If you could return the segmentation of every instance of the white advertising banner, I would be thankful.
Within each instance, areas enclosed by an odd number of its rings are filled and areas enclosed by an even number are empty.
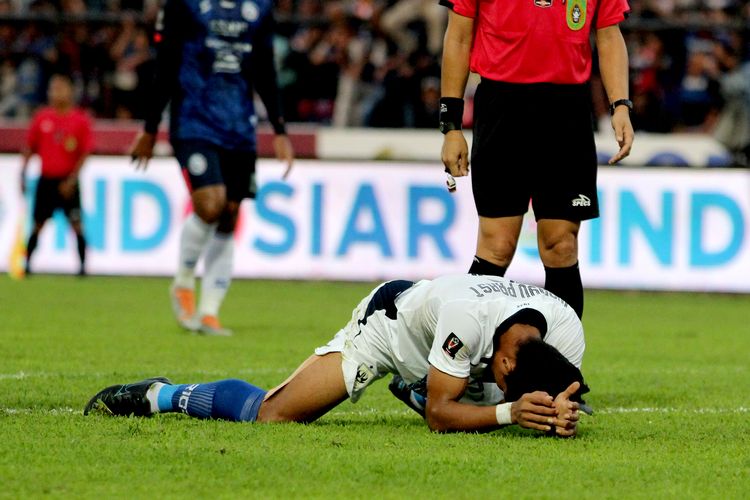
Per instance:
[[[261,160],[258,169],[258,198],[244,203],[236,236],[235,275],[239,277],[358,280],[415,279],[468,270],[474,251],[477,223],[469,179],[459,179],[457,193],[447,193],[442,168],[436,164],[299,161],[287,182],[281,180],[282,166],[273,160]],[[750,292],[750,172],[735,170],[651,169],[601,168],[599,180],[602,218],[584,223],[580,235],[580,259],[585,287]],[[89,245],[88,270],[90,274],[170,275],[175,271],[181,222],[190,211],[189,197],[175,160],[154,159],[146,173],[134,171],[126,158],[93,157],[87,162],[81,177],[85,228]],[[23,199],[19,192],[19,156],[0,156],[0,270],[7,271],[11,249],[33,190]],[[74,238],[61,213],[56,215],[44,229],[32,262],[35,272],[75,272],[78,264]],[[534,218],[526,218],[517,253],[507,277],[543,285],[544,275],[536,247]],[[31,188],[37,174],[32,168],[29,177]],[[28,215],[23,223],[27,231],[31,221]]]

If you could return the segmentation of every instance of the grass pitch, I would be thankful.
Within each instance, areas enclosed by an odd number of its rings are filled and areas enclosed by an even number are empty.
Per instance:
[[[146,419],[82,417],[81,410],[87,399],[103,386],[164,374],[179,383],[241,377],[266,388],[275,385],[348,320],[353,306],[370,290],[371,284],[235,281],[223,310],[224,322],[236,330],[233,338],[208,338],[182,333],[172,321],[167,294],[168,280],[91,277],[37,276],[19,283],[0,276],[0,498],[46,497],[339,498],[490,498],[748,498],[750,494],[750,369],[750,296],[587,292],[585,322],[588,343],[583,370],[593,391],[588,398],[597,414],[583,417],[578,438],[568,440],[548,438],[516,428],[485,434],[436,435],[387,391],[386,380],[373,385],[357,405],[346,402],[315,424],[260,425],[195,420],[175,414]]]

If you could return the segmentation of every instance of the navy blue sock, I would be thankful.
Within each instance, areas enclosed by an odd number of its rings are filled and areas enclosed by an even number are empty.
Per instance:
[[[210,383],[173,386],[163,386],[159,394],[159,405],[161,409],[165,397],[171,393],[171,411],[179,411],[194,417],[206,419],[220,419],[234,421],[255,421],[266,393],[267,392],[244,381],[235,379],[229,379]]]

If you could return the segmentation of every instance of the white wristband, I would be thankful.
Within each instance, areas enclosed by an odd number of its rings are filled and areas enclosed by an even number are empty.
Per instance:
[[[499,425],[507,425],[512,424],[511,410],[512,402],[509,402],[496,405],[496,418]]]

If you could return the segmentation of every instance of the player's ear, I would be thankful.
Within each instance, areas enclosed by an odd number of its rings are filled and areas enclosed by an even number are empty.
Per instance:
[[[499,360],[501,366],[501,370],[504,375],[507,375],[512,372],[515,367],[515,361],[513,358],[506,356],[501,356]]]

